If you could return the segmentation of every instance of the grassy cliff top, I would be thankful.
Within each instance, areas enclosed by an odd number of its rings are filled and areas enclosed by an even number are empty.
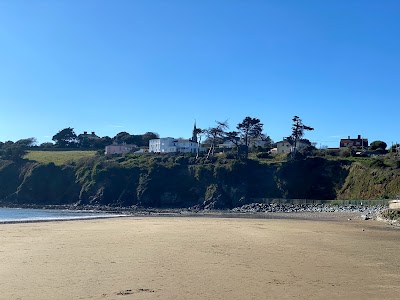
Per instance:
[[[97,151],[29,151],[24,158],[42,163],[49,163],[51,162],[55,164],[60,166],[72,161],[77,161],[83,158],[94,157]]]

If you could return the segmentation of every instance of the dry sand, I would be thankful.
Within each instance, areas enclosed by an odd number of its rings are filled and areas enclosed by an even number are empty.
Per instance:
[[[400,299],[400,230],[375,221],[349,220],[345,216],[338,220],[256,219],[237,218],[128,217],[127,218],[21,224],[0,224],[0,299],[211,299]]]

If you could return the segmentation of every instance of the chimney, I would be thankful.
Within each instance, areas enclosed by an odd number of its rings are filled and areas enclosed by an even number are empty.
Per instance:
[[[87,133],[87,131],[84,131],[84,135],[88,134]]]
[[[348,136],[348,139],[350,139],[350,136]]]
[[[358,135],[358,139],[361,139],[361,135]]]
[[[92,135],[95,135],[95,132],[93,130]]]

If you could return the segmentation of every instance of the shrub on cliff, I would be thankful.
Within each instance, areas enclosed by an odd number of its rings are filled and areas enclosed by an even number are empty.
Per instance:
[[[265,159],[272,158],[269,152],[260,152],[256,154],[256,157],[261,159]]]
[[[27,139],[23,139],[19,140],[16,142],[9,141],[5,143],[2,143],[0,149],[0,158],[6,160],[10,160],[17,161],[23,159],[23,158],[27,153],[27,149],[28,149],[37,142],[35,138],[29,138]]]

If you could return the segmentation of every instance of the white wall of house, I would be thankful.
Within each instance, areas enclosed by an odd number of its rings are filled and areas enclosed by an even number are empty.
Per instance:
[[[198,145],[199,144],[190,140],[178,140],[176,143],[177,151],[181,153],[196,153],[197,151]]]
[[[154,139],[153,139],[149,141],[149,152],[158,153],[166,153],[177,152],[175,144],[176,139],[169,137],[166,138]]]
[[[288,141],[284,140],[283,141],[277,142],[277,153],[290,153],[293,151],[293,147],[292,146]],[[297,145],[297,150],[303,149],[304,148],[308,146],[309,145],[298,140]]]
[[[277,153],[290,153],[292,148],[292,147],[290,143],[286,141],[279,141],[281,142],[277,142]]]

